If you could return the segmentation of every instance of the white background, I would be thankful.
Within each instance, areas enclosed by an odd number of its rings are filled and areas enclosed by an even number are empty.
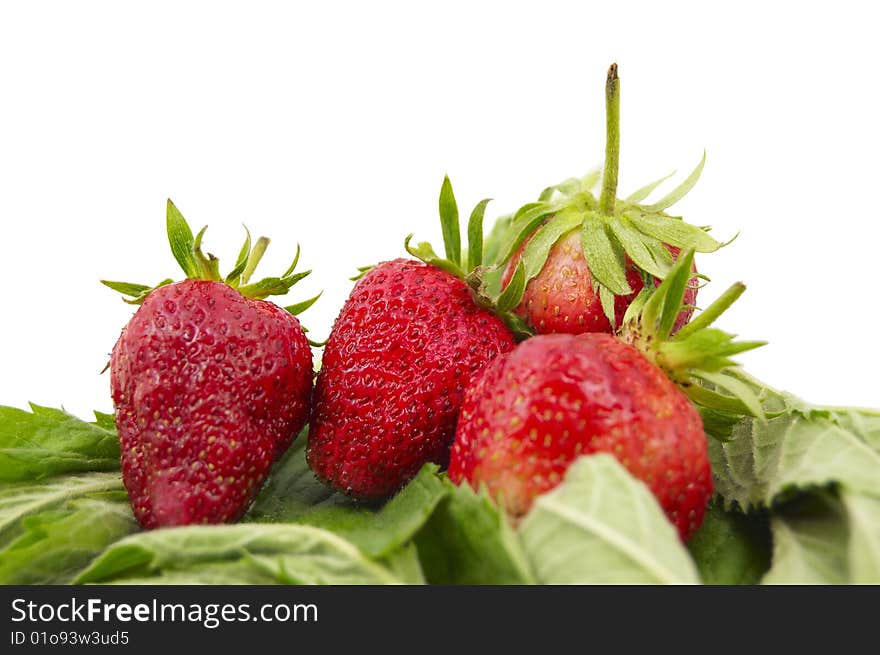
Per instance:
[[[836,2],[827,9],[808,3],[602,3],[414,3],[32,2],[0,4],[0,240],[4,275],[0,322],[0,403],[21,406],[30,400],[87,415],[90,409],[110,410],[108,375],[98,375],[131,308],[97,282],[100,277],[150,283],[179,273],[164,240],[164,200],[171,196],[195,229],[209,222],[206,245],[230,267],[242,237],[241,223],[274,239],[261,270],[275,275],[285,267],[297,241],[303,245],[303,264],[316,272],[293,291],[296,301],[325,288],[324,298],[303,317],[315,337],[324,337],[348,292],[355,266],[399,256],[407,232],[440,243],[435,200],[443,174],[449,172],[464,214],[483,196],[491,196],[490,217],[517,208],[546,186],[600,165],[604,146],[604,76],[610,62],[619,62],[622,83],[621,195],[676,168],[680,179],[708,152],[703,179],[677,210],[695,224],[712,224],[718,237],[742,236],[724,251],[698,260],[713,282],[701,295],[702,306],[737,278],[750,288],[721,325],[748,338],[766,338],[771,345],[741,358],[753,374],[816,402],[880,406],[876,255],[880,229],[877,192],[880,145],[876,21],[865,3]]]

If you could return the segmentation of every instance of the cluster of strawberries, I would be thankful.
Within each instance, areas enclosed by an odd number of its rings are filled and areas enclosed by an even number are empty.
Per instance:
[[[296,261],[282,276],[249,282],[268,240],[246,241],[232,272],[221,278],[215,257],[201,253],[202,230],[196,237],[170,201],[167,226],[172,249],[188,279],[151,286],[106,282],[141,306],[122,332],[111,357],[111,386],[122,450],[122,472],[136,518],[145,527],[239,520],[294,437],[309,423],[307,460],[317,477],[357,499],[378,500],[392,496],[429,461],[447,467],[451,481],[483,487],[516,518],[527,512],[534,497],[556,485],[577,456],[609,452],[651,489],[684,540],[699,527],[713,487],[701,412],[760,415],[761,407],[738,382],[729,356],[761,344],[738,341],[709,325],[743,290],[738,284],[692,321],[698,279],[692,255],[720,247],[706,232],[664,212],[696,183],[702,164],[682,185],[651,206],[641,203],[659,183],[651,184],[622,200],[617,198],[619,81],[613,65],[607,80],[608,140],[600,196],[592,195],[599,174],[548,188],[538,200],[499,220],[484,245],[482,223],[486,201],[479,203],[469,219],[467,250],[462,250],[457,205],[447,178],[439,196],[446,257],[438,257],[428,243],[406,248],[417,259],[396,259],[365,270],[337,318],[325,347],[315,385],[310,343],[295,316],[316,299],[283,309],[264,298],[284,293],[307,273],[295,273]]]

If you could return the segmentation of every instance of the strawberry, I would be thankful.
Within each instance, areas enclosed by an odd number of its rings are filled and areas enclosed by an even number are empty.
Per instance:
[[[528,282],[519,305],[513,310],[538,334],[564,333],[577,334],[588,332],[613,332],[612,324],[606,315],[595,283],[583,254],[580,232],[571,232],[553,245],[540,272]],[[625,272],[627,283],[632,291],[628,295],[614,295],[614,325],[620,325],[627,309],[644,286],[644,279],[631,260],[627,260]],[[697,296],[696,266],[691,271],[694,276],[685,292],[684,306],[675,320],[674,333],[691,319]],[[506,286],[512,278],[530,238],[526,238],[507,264],[501,284]],[[674,257],[678,255],[679,247],[666,245]],[[654,286],[659,286],[661,279],[651,276]]]
[[[531,333],[552,333],[613,332],[622,322],[627,308],[644,288],[652,289],[667,276],[681,248],[710,253],[723,245],[707,235],[707,228],[695,227],[665,212],[697,183],[706,157],[682,184],[653,205],[642,203],[667,177],[639,189],[625,199],[616,199],[619,155],[619,81],[616,64],[609,69],[606,86],[606,156],[600,195],[597,200],[592,191],[601,178],[598,172],[545,189],[538,201],[523,206],[512,217],[505,217],[490,238],[495,265],[481,271],[481,294],[497,299],[503,290],[514,311]],[[684,307],[677,320],[678,329],[690,319],[697,294],[696,278],[689,286]]]
[[[401,259],[382,263],[368,270],[357,283],[334,324],[323,353],[321,369],[317,377],[307,453],[308,463],[319,478],[346,494],[362,499],[379,499],[391,495],[410,480],[426,462],[446,463],[464,390],[478,372],[497,356],[514,348],[513,334],[495,314],[477,304],[463,279],[465,266],[460,249],[457,206],[447,177],[441,192],[440,206],[448,259],[439,259],[427,243],[411,249],[407,237],[406,248],[425,262]],[[469,227],[469,264],[479,265],[483,202],[474,210]]]
[[[317,298],[284,309],[262,299],[270,295],[282,294],[308,273],[293,274],[296,263],[282,276],[248,284],[249,278],[269,241],[262,237],[251,251],[249,236],[232,273],[221,281],[215,257],[202,255],[200,243],[204,230],[195,238],[181,215],[169,200],[167,223],[172,250],[188,277],[177,284],[167,280],[155,287],[103,281],[106,285],[129,296],[140,306],[123,330],[110,356],[111,388],[120,440],[122,473],[136,520],[145,528],[239,520],[265,480],[274,461],[284,452],[309,417],[313,361],[309,342],[294,313],[304,310]]]
[[[689,250],[643,307],[639,320],[627,323],[622,338],[600,333],[542,335],[529,339],[491,364],[465,394],[449,464],[449,479],[477,487],[483,485],[516,517],[526,513],[535,497],[560,483],[569,465],[579,456],[599,452],[609,452],[649,487],[684,540],[700,526],[713,487],[703,424],[695,402],[708,411],[736,411],[761,416],[760,402],[728,369],[732,364],[728,355],[759,346],[761,342],[734,342],[731,336],[708,326],[745,288],[737,284],[687,328],[670,335],[687,285],[693,254]],[[711,383],[713,391],[698,382]]]

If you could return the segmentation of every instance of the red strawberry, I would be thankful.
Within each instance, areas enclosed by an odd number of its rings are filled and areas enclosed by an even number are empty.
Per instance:
[[[262,238],[251,253],[249,238],[234,272],[223,283],[216,274],[216,259],[205,257],[185,222],[169,200],[168,223],[172,248],[190,279],[153,288],[110,282],[104,284],[134,297],[141,305],[124,329],[111,355],[111,388],[120,440],[123,478],[136,519],[144,528],[235,521],[241,517],[265,480],[271,466],[305,424],[309,414],[312,377],[311,347],[297,319],[288,311],[260,298],[285,291],[304,274],[287,274],[249,285],[245,284],[268,241]],[[299,311],[312,300],[290,309]]]
[[[493,362],[465,396],[451,457],[449,476],[455,482],[466,480],[475,488],[484,483],[514,516],[526,514],[534,497],[558,485],[571,462],[579,456],[599,452],[613,453],[632,474],[647,483],[684,539],[699,526],[713,487],[701,417],[687,397],[655,366],[636,349],[607,334],[541,335],[523,342],[514,351]]]
[[[335,322],[323,353],[321,369],[317,378],[307,454],[309,464],[318,477],[343,492],[364,500],[388,497],[410,480],[426,462],[446,464],[464,391],[475,375],[496,356],[513,348],[514,336],[497,316],[476,304],[465,281],[439,267],[462,273],[461,252],[448,247],[458,236],[458,215],[447,178],[441,194],[441,211],[450,260],[439,260],[425,243],[413,251],[433,264],[401,259],[385,262],[368,271],[356,285]],[[482,217],[482,202],[470,223],[475,229]],[[470,258],[479,258],[479,245],[471,239]]]
[[[646,285],[651,289],[666,277],[680,248],[711,252],[723,245],[708,236],[706,229],[694,226],[664,212],[694,186],[702,170],[703,161],[683,183],[655,204],[642,203],[664,179],[641,188],[625,199],[616,199],[619,150],[619,81],[615,64],[609,70],[606,88],[607,114],[606,158],[600,197],[593,196],[593,190],[600,178],[599,172],[546,189],[537,202],[529,203],[493,230],[492,250],[497,264],[481,274],[482,294],[494,299],[502,310],[512,309],[524,322],[527,329],[541,334],[554,333],[612,332],[624,321],[626,310]],[[685,305],[675,324],[678,329],[690,319],[697,292],[696,280],[686,294]]]
[[[562,333],[577,334],[588,332],[613,332],[612,326],[603,309],[599,294],[582,250],[580,232],[572,232],[554,244],[542,269],[526,286],[521,302],[514,311],[538,334]],[[626,310],[644,286],[643,278],[630,259],[626,268],[626,281],[631,289],[631,294],[614,296],[614,316],[616,327],[622,324]],[[693,313],[697,295],[697,280],[694,276],[685,293],[684,306],[676,320],[673,333],[689,321]],[[523,249],[529,243],[527,238],[514,254],[507,266],[502,282],[503,287],[509,283],[521,258]],[[681,249],[674,246],[666,246],[675,257]],[[661,284],[659,278],[653,278],[654,286]],[[695,265],[692,270],[695,277],[697,272]]]
[[[713,486],[702,421],[697,409],[676,381],[702,406],[760,414],[760,404],[723,372],[732,362],[725,356],[761,345],[756,342],[735,343],[730,336],[706,326],[724,309],[716,304],[705,311],[705,319],[690,330],[670,338],[671,326],[680,306],[692,260],[690,251],[673,270],[676,277],[665,281],[644,307],[641,323],[627,326],[630,343],[608,334],[545,335],[526,340],[513,351],[495,360],[466,392],[450,459],[449,476],[455,483],[466,481],[476,488],[483,485],[516,517],[526,513],[535,497],[560,483],[568,466],[579,456],[603,451],[614,455],[635,476],[647,484],[685,540],[700,526]],[[695,374],[719,388],[740,394],[740,398],[703,388],[695,390]],[[720,301],[727,306],[742,289],[737,286]],[[679,302],[664,302],[673,293]]]

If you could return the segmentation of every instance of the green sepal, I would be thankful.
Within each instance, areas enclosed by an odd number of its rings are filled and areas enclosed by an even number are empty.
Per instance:
[[[202,241],[208,226],[204,227],[194,236],[189,225],[170,198],[167,202],[166,229],[170,247],[175,258],[189,279],[223,282],[247,297],[262,299],[272,295],[285,295],[296,282],[307,276],[311,272],[294,273],[300,257],[300,248],[298,244],[293,262],[280,277],[268,277],[252,284],[248,283],[269,244],[268,237],[259,237],[252,247],[250,232],[245,225],[246,239],[240,250],[234,267],[225,278],[219,272],[219,261],[214,255],[202,252]],[[102,284],[130,298],[123,299],[130,304],[140,304],[156,288],[173,283],[172,279],[167,279],[152,287],[139,284],[102,280]],[[321,294],[295,306],[302,311],[313,304]]]
[[[445,176],[441,188],[438,205],[446,256],[448,260],[460,266],[461,260],[461,250],[459,216],[457,204],[449,178]]]
[[[643,206],[642,209],[647,213],[654,213],[663,211],[683,198],[693,189],[700,177],[706,161],[706,152],[704,151],[701,161],[684,181],[660,200],[650,205]]]
[[[246,238],[237,258],[235,266],[230,272],[225,279],[226,283],[232,286],[238,286],[240,282],[241,276],[246,267],[251,250],[251,234],[245,225]]]
[[[455,263],[447,259],[439,257],[434,251],[430,243],[426,242],[421,242],[414,246],[411,245],[411,241],[414,235],[411,234],[406,237],[404,244],[405,249],[409,254],[425,263],[439,268],[456,277],[464,279],[465,275],[464,271]]]
[[[129,297],[122,300],[128,304],[137,305],[142,304],[147,295],[155,289],[170,284],[174,282],[170,278],[161,281],[155,285],[151,287],[144,285],[131,283],[100,280],[101,283],[111,289]]]
[[[201,272],[199,278],[212,281],[220,281],[221,277],[219,271],[219,261],[215,256],[209,253],[206,255],[202,252],[201,245],[203,236],[207,229],[205,225],[198,233],[195,238],[193,245],[193,252],[199,265]]]
[[[510,281],[498,298],[495,304],[498,312],[503,313],[509,312],[519,304],[525,289],[526,283],[526,277],[525,266],[521,260],[518,264]]]
[[[192,231],[185,219],[172,201],[168,198],[166,216],[166,231],[173,256],[188,278],[200,278],[201,268],[194,252],[194,239]]]
[[[349,278],[350,281],[358,281],[371,270],[376,267],[374,265],[369,265],[365,266],[357,267],[358,274]]]
[[[612,329],[616,329],[615,295],[606,287],[597,284],[600,301],[604,314],[609,321]]]
[[[669,174],[636,190],[624,200],[629,203],[638,203],[645,199],[657,188],[664,182],[674,176],[676,172],[674,171]]]
[[[706,409],[709,418],[725,415],[748,416],[765,419],[762,404],[751,388],[736,376],[737,364],[731,356],[765,345],[764,341],[737,341],[735,336],[710,326],[742,293],[746,287],[740,283],[735,284],[687,325],[673,335],[672,331],[677,317],[684,308],[683,300],[685,292],[693,277],[692,269],[694,250],[683,251],[666,278],[645,300],[644,291],[635,299],[641,307],[627,312],[619,337],[638,348],[673,380],[700,410]]]
[[[626,218],[619,216],[614,216],[608,219],[608,226],[611,233],[620,244],[624,251],[639,269],[656,277],[662,279],[666,276],[671,266],[669,262],[658,262],[654,255],[657,246],[663,247],[661,243],[652,237],[641,234],[631,226]]]
[[[571,178],[543,190],[537,201],[522,206],[503,226],[504,241],[501,247],[493,246],[493,253],[499,253],[490,263],[503,267],[515,256],[520,245],[540,229],[553,215],[570,211],[575,212],[582,226],[582,250],[601,299],[604,290],[603,310],[613,324],[608,295],[628,295],[633,292],[626,279],[630,268],[659,280],[664,279],[672,267],[673,258],[667,246],[710,253],[727,244],[718,242],[707,234],[708,229],[684,223],[680,217],[669,216],[665,210],[684,197],[696,184],[705,165],[706,155],[705,150],[699,163],[686,179],[659,200],[649,204],[642,204],[671,174],[639,188],[624,199],[616,199],[618,172],[619,144],[619,80],[616,64],[609,68],[606,84],[606,147],[604,168],[593,172],[582,178]],[[594,190],[601,177],[601,193],[597,199]],[[527,269],[527,280],[531,278],[534,261]],[[539,262],[538,271],[542,270],[547,258]]]
[[[318,294],[311,298],[283,308],[294,316],[296,316],[303,312],[313,305],[322,295],[324,291],[318,292]]]
[[[260,299],[263,299],[269,296],[286,294],[293,285],[310,274],[311,270],[291,275],[284,277],[270,277],[264,278],[257,282],[240,287],[238,290],[243,296]]]
[[[422,242],[412,245],[413,233],[407,236],[403,245],[409,254],[425,263],[436,267],[464,281],[475,271],[481,268],[483,263],[483,219],[486,207],[491,199],[483,199],[475,206],[470,215],[467,227],[467,251],[462,253],[458,207],[449,177],[445,175],[441,188],[438,204],[446,257],[438,256],[429,242]]]
[[[474,270],[483,264],[483,220],[486,207],[491,200],[487,198],[480,201],[474,208],[469,218],[467,231],[468,239],[468,258],[467,267],[469,271]]]
[[[520,208],[514,215],[506,232],[506,238],[500,249],[499,263],[507,262],[526,238],[551,215],[563,208],[563,203],[540,201],[527,204]]]
[[[596,212],[590,211],[583,218],[581,243],[584,256],[593,278],[600,284],[606,287],[616,295],[627,295],[633,292],[626,279],[624,252],[618,241],[609,235],[605,220]]]

